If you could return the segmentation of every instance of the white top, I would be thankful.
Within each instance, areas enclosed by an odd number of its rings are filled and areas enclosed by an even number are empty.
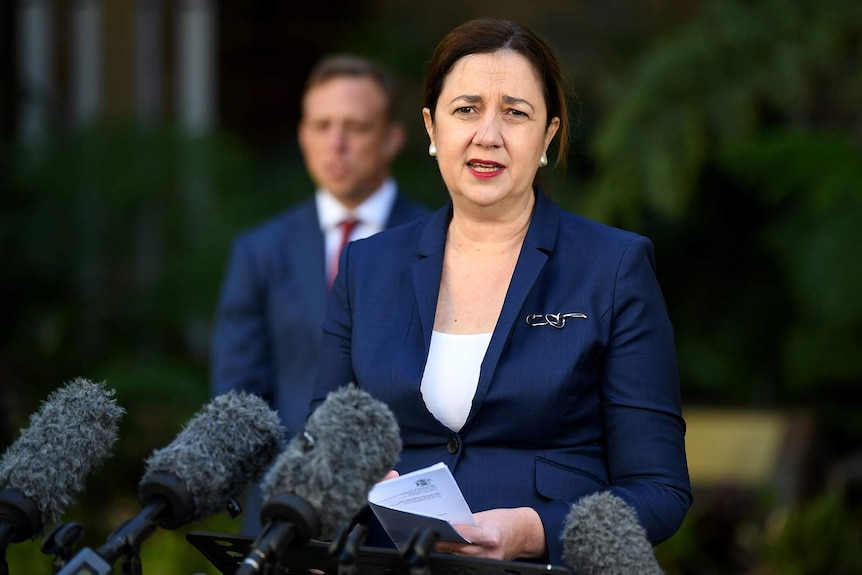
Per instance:
[[[326,261],[332,263],[340,246],[342,231],[338,224],[349,216],[358,219],[359,223],[352,231],[350,239],[355,240],[370,236],[383,230],[388,219],[396,198],[396,186],[393,179],[386,179],[382,186],[354,210],[348,210],[333,196],[327,190],[317,189],[315,198],[321,229],[325,235]]]
[[[460,431],[468,416],[477,387],[481,365],[491,339],[492,333],[472,334],[450,334],[433,331],[427,360],[420,388],[421,393],[426,406],[436,419],[455,432]]]

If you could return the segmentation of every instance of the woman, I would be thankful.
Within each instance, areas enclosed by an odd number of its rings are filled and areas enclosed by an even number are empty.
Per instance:
[[[539,169],[547,165],[548,145],[558,136],[558,162],[566,153],[567,113],[558,64],[549,48],[529,30],[508,20],[481,19],[462,24],[440,42],[430,62],[422,111],[430,141],[429,154],[437,159],[451,202],[431,216],[351,244],[342,256],[325,323],[316,401],[351,380],[388,404],[398,418],[404,446],[396,471],[407,472],[442,461],[450,467],[474,514],[478,526],[456,526],[472,544],[440,542],[438,550],[464,555],[562,563],[562,531],[567,512],[580,497],[607,489],[633,506],[653,545],[676,532],[691,502],[672,329],[655,273],[650,240],[561,211],[533,184]]]

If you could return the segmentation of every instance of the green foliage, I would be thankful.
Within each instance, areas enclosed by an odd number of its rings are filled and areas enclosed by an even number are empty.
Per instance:
[[[84,545],[99,546],[119,523],[140,511],[135,495],[145,460],[153,450],[169,443],[209,396],[207,368],[209,326],[230,241],[240,230],[271,215],[310,190],[298,159],[262,167],[253,163],[246,149],[218,133],[191,139],[170,127],[158,129],[129,123],[95,125],[73,134],[55,136],[37,146],[9,148],[10,172],[0,214],[0,238],[15,248],[6,252],[2,297],[17,304],[9,309],[7,328],[0,335],[0,367],[10,375],[0,392],[16,397],[16,405],[1,403],[3,431],[11,437],[50,390],[77,375],[105,383],[117,391],[117,401],[127,412],[120,425],[120,440],[115,455],[90,476],[77,504],[65,512],[64,521],[80,521],[86,528]],[[143,546],[144,563],[152,572],[215,573],[179,532],[157,533]],[[8,557],[12,573],[50,573],[50,560],[38,551],[41,540],[13,545]],[[237,531],[239,522],[214,518],[193,528]]]
[[[857,249],[862,243],[862,131],[862,59],[862,3],[844,0],[766,0],[756,3],[733,0],[706,3],[700,18],[645,52],[629,77],[617,78],[610,90],[610,109],[592,143],[596,172],[576,208],[584,214],[647,234],[656,244],[658,272],[675,328],[685,402],[729,405],[805,405],[817,415],[826,447],[821,465],[828,468],[830,458],[857,449],[862,439],[854,390],[862,380],[862,270]],[[748,501],[741,492],[728,491],[696,502],[680,532],[656,550],[668,573],[842,574],[860,572],[860,515],[828,491],[808,503],[782,511],[766,500]]]
[[[701,492],[680,530],[670,539],[655,547],[656,558],[667,575],[723,575],[729,573],[744,573],[752,575],[847,575],[858,573],[862,567],[862,514],[836,492],[825,492],[809,500],[788,506],[777,505],[767,491],[759,492],[727,484],[709,492]]]
[[[862,332],[862,269],[859,263],[858,246],[862,245],[862,228],[859,224],[862,211],[862,151],[843,135],[791,132],[768,135],[725,149],[720,158],[722,169],[756,191],[772,215],[768,224],[763,226],[759,239],[764,249],[779,264],[789,298],[789,309],[795,320],[779,338],[782,368],[780,376],[794,390],[811,389],[832,383],[862,380],[862,365],[857,352]]]
[[[594,142],[593,152],[600,169],[583,211],[600,219],[632,227],[641,227],[644,212],[655,212],[671,218],[682,218],[694,201],[703,169],[721,146],[757,136],[763,128],[777,123],[808,127],[825,121],[840,127],[847,118],[858,118],[857,102],[862,101],[862,77],[858,70],[857,38],[862,31],[862,5],[852,0],[767,0],[755,3],[733,0],[707,3],[701,18],[647,52],[635,68],[632,77],[620,80],[610,89],[611,110]]]
[[[17,247],[7,262],[6,296],[24,303],[10,318],[13,329],[5,334],[11,348],[31,360],[39,356],[62,362],[64,371],[93,373],[95,361],[161,357],[202,358],[206,356],[208,322],[213,310],[230,241],[238,231],[271,214],[291,201],[291,184],[302,171],[295,161],[268,173],[257,170],[246,150],[219,134],[191,139],[170,128],[157,129],[128,124],[98,125],[72,135],[56,137],[38,146],[14,149],[10,193],[0,222],[4,238]]]
[[[813,501],[784,513],[775,513],[766,526],[758,552],[759,560],[751,572],[759,575],[855,575],[862,570],[862,519],[858,510],[851,509],[836,493],[826,493]]]
[[[859,41],[862,36],[862,4],[840,0],[768,0],[761,2],[724,1],[707,3],[700,18],[645,53],[630,77],[619,79],[612,91],[613,106],[592,144],[597,170],[577,209],[590,216],[647,233],[656,243],[660,276],[676,330],[685,397],[690,400],[740,404],[769,404],[827,399],[823,386],[840,393],[862,378],[862,358],[855,352],[862,344],[862,273],[854,247],[860,245],[862,152],[847,127],[862,125],[858,102],[862,100]]]

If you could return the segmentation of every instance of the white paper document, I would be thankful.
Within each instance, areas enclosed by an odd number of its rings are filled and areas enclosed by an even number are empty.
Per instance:
[[[465,524],[476,525],[472,513],[447,465],[441,462],[426,468],[411,472],[375,485],[369,493],[369,504],[382,525],[394,542],[399,548],[408,541],[415,529],[427,527],[435,529],[443,540],[469,542],[452,527],[453,524]]]

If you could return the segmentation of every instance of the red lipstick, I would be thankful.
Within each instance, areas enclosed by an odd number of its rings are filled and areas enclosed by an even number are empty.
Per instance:
[[[501,164],[492,160],[472,159],[467,162],[467,167],[474,176],[480,179],[489,179],[495,177],[503,172],[506,167]]]

